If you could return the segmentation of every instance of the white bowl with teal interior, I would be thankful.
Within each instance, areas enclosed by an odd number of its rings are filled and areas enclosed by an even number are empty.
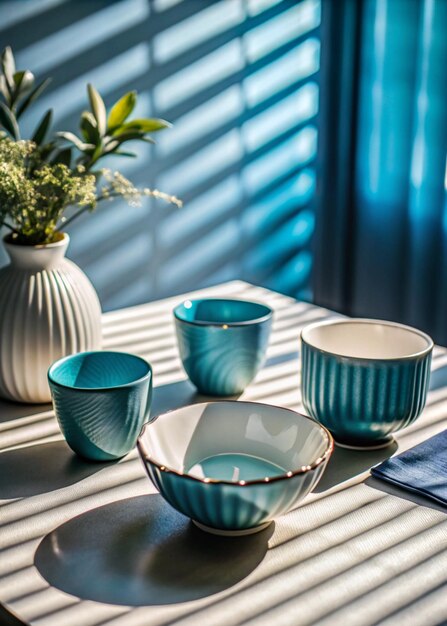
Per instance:
[[[301,385],[303,405],[310,416],[328,428],[340,446],[358,448],[382,448],[394,442],[392,433],[409,425],[416,420],[424,408],[429,382],[431,357],[433,346],[433,340],[420,330],[397,323],[370,319],[337,319],[318,322],[306,326],[301,333]]]
[[[329,432],[315,421],[292,410],[258,403],[238,401],[222,401],[191,405],[161,415],[143,427],[137,446],[150,479],[165,499],[176,509],[192,519],[198,527],[216,534],[249,534],[263,529],[276,517],[291,510],[307,495],[320,479],[333,449],[333,441]]]

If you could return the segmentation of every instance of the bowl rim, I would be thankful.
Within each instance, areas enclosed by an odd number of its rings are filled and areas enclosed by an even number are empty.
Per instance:
[[[263,403],[241,400],[220,400],[218,401],[204,402],[182,406],[165,412],[156,416],[144,424],[137,439],[137,448],[142,460],[148,462],[156,467],[161,471],[165,473],[169,473],[201,483],[206,484],[213,484],[228,485],[236,487],[247,487],[255,485],[264,485],[269,484],[294,477],[298,475],[302,475],[314,470],[331,456],[334,448],[334,440],[331,434],[327,428],[312,418],[304,414],[285,407]],[[323,454],[316,459],[309,465],[275,476],[249,480],[233,481],[210,478],[202,478],[194,476],[186,472],[181,472],[167,466],[152,458],[150,454],[144,448],[144,444],[142,440],[146,430],[158,419],[176,411],[187,408],[192,406],[197,407],[205,406],[211,404],[223,404],[221,403],[230,404],[242,403],[257,406],[271,407],[283,410],[306,419],[316,425],[325,433],[327,440],[327,445]]]
[[[274,311],[270,306],[262,302],[240,298],[212,298],[187,298],[175,306],[172,311],[175,320],[183,324],[186,324],[194,326],[227,328],[243,326],[249,326],[262,323],[272,318]],[[225,302],[241,302],[249,304],[254,304],[262,307],[268,311],[262,316],[247,320],[237,322],[225,321],[218,322],[197,320],[186,320],[179,317],[178,310],[187,302],[193,303],[202,301]]]
[[[153,376],[153,370],[152,366],[147,360],[140,356],[129,352],[125,352],[109,350],[93,350],[87,351],[79,352],[62,357],[53,362],[49,367],[47,373],[48,381],[55,386],[73,391],[86,392],[110,392],[131,387],[144,381],[147,379],[151,380]],[[90,355],[99,354],[111,354],[133,358],[142,362],[148,367],[148,371],[142,376],[130,382],[106,387],[79,387],[62,383],[56,380],[53,375],[53,370],[64,362],[75,357]]]
[[[404,360],[411,360],[417,358],[422,358],[430,353],[434,347],[434,341],[428,334],[416,328],[401,323],[384,320],[369,318],[346,318],[332,318],[313,322],[305,326],[300,333],[300,338],[301,342],[316,351],[331,356],[351,361],[378,362],[384,361],[389,362],[398,362]],[[398,357],[375,357],[353,356],[346,355],[322,348],[316,346],[304,338],[304,333],[317,327],[324,326],[340,325],[349,323],[370,325],[371,324],[399,328],[421,337],[427,341],[427,347],[422,350],[406,355]]]

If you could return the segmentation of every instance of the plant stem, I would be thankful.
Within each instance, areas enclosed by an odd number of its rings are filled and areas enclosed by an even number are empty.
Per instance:
[[[87,210],[87,207],[82,207],[80,210],[73,214],[70,218],[66,219],[62,218],[62,223],[58,226],[57,226],[56,230],[60,232],[60,230],[63,226],[65,228],[67,225],[73,221],[83,213]]]
[[[117,192],[111,192],[107,194],[109,195],[103,196],[105,195],[98,196],[96,199],[97,202],[99,202],[103,200],[121,196],[123,195]]]
[[[4,226],[11,230],[13,232],[19,234],[17,230],[18,229],[16,229],[5,221],[3,221],[0,225],[0,226]]]
[[[60,227],[65,227],[76,219],[85,212],[91,208],[88,206],[83,206],[76,212],[70,217],[64,221],[60,226],[55,229],[60,232]],[[112,192],[106,196],[98,196],[96,199],[97,204],[103,200],[111,198],[120,196],[121,194]]]

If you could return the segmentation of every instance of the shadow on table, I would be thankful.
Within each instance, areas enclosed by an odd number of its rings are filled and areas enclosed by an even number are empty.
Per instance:
[[[3,626],[27,626],[24,622],[8,610],[0,603],[0,624]]]
[[[189,601],[208,596],[229,588],[250,574],[264,558],[274,525],[254,535],[236,538],[218,537],[199,530],[185,517],[173,509],[157,494],[126,499],[94,509],[65,523],[44,538],[36,551],[35,564],[41,575],[54,587],[85,600],[121,605],[136,606],[172,604]]]
[[[154,392],[151,409],[151,418],[168,411],[188,405],[204,402],[217,401],[222,398],[212,396],[208,396],[200,394],[192,383],[188,380],[184,380],[153,388]],[[226,400],[237,400],[239,395],[230,396],[223,398]]]
[[[0,423],[4,423],[32,415],[36,415],[50,411],[52,407],[51,403],[45,404],[27,404],[11,402],[6,400],[0,400]]]
[[[111,462],[89,462],[78,457],[71,451],[65,441],[56,441],[8,451],[0,453],[0,499],[9,499],[32,496],[69,486],[91,475],[108,466]]]
[[[152,404],[151,415],[155,416],[172,409],[178,408],[185,405],[215,400],[219,398],[200,394],[192,383],[188,380],[183,380],[153,388],[154,392]],[[0,400],[0,423],[4,423],[32,415],[37,415],[52,410],[52,404],[26,404],[11,402],[4,400]],[[240,396],[236,395],[226,399],[236,399]]]
[[[334,451],[330,459],[326,469],[320,481],[314,491],[318,493],[324,492],[332,487],[360,474],[369,469],[373,466],[390,457],[397,449],[397,443],[394,442],[385,448],[377,450],[351,450],[339,447],[335,445]]]
[[[447,387],[447,367],[445,365],[431,371],[430,378],[429,391],[433,391],[443,387]]]
[[[407,500],[421,506],[428,507],[442,512],[447,514],[447,507],[435,501],[411,491],[391,484],[387,482],[371,476],[364,483],[370,487],[396,497]]]

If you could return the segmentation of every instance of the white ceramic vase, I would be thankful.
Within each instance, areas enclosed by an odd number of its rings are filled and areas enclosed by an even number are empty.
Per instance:
[[[64,257],[70,238],[66,235],[59,241],[48,245],[24,246],[3,241],[11,263],[0,270],[0,396],[15,401],[31,403],[43,403],[51,400],[47,379],[47,370],[51,363],[66,355],[83,351],[99,349],[101,345],[101,309],[97,295],[90,281],[77,265]]]

